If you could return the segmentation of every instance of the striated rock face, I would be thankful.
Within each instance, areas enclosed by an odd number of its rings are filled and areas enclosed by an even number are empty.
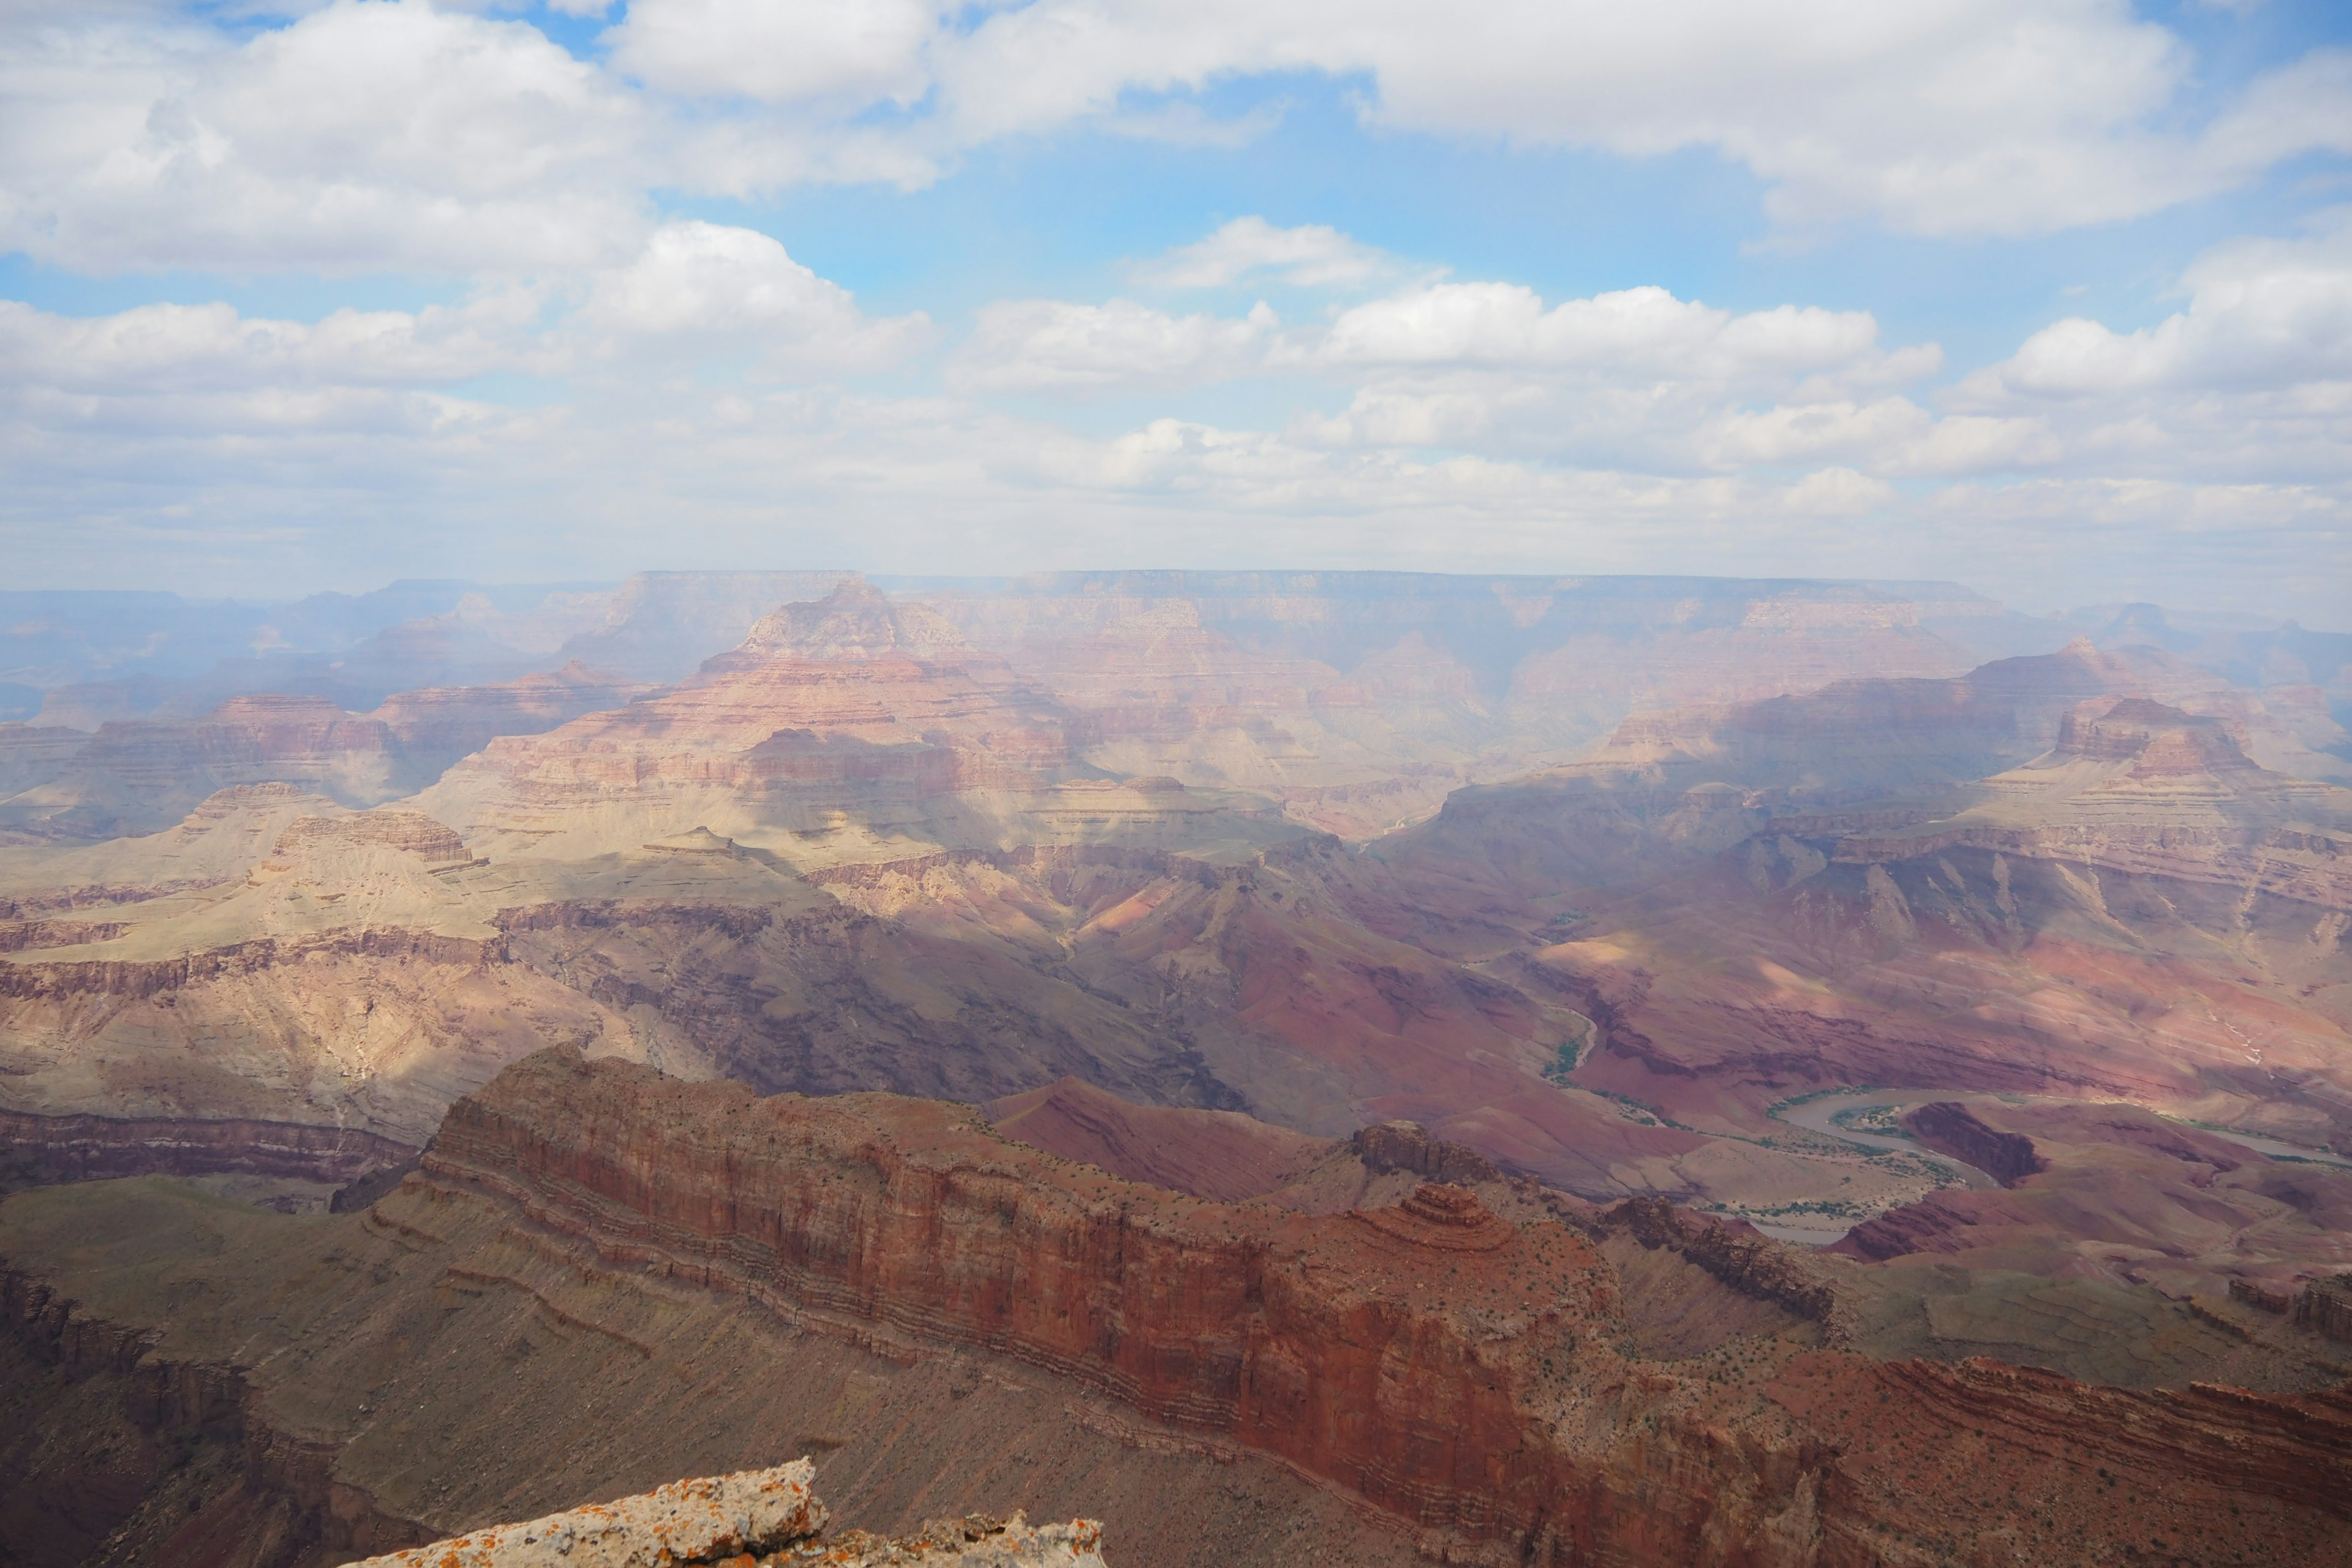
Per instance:
[[[827,1538],[827,1510],[813,1493],[813,1467],[805,1458],[766,1469],[676,1481],[646,1493],[521,1522],[477,1529],[462,1536],[363,1560],[350,1568],[689,1568],[693,1565],[828,1568],[1103,1568],[1100,1524],[1087,1520],[1033,1526],[1019,1513],[1004,1522],[979,1517],[931,1525],[903,1541],[882,1540],[859,1530]]]
[[[1987,1543],[2026,1525],[2007,1504],[1959,1520],[1911,1456],[1969,1453],[1998,1488],[2077,1489],[2084,1500],[2105,1483],[2062,1435],[2086,1422],[2122,1435],[2093,1444],[2096,1461],[2184,1500],[2160,1521],[2197,1518],[2189,1491],[2210,1484],[2264,1499],[2280,1542],[2337,1527],[2352,1446],[2352,1412],[2340,1398],[2134,1394],[1999,1367],[1884,1366],[1847,1352],[1779,1346],[1757,1373],[1737,1357],[1695,1373],[1628,1359],[1617,1272],[1584,1231],[1680,1253],[1746,1296],[1782,1303],[1832,1341],[1842,1330],[1831,1273],[1791,1265],[1764,1238],[1641,1204],[1593,1219],[1539,1205],[1507,1219],[1463,1187],[1424,1183],[1395,1207],[1320,1216],[1190,1200],[999,1141],[962,1109],[879,1095],[757,1100],[733,1085],[685,1085],[635,1068],[551,1052],[529,1059],[454,1109],[408,1191],[483,1192],[617,1269],[750,1299],[812,1330],[915,1361],[941,1351],[1005,1357],[1093,1390],[1165,1426],[1272,1455],[1427,1531],[1424,1542],[1465,1562],[1773,1564],[1890,1561],[1876,1544],[1922,1530]],[[2026,1527],[2023,1561],[2050,1561],[2080,1514],[2050,1501],[2047,1531]],[[1391,1128],[1370,1143],[1418,1144]]]
[[[104,723],[47,782],[0,805],[0,820],[47,838],[97,838],[151,831],[176,820],[213,792],[229,786],[266,782],[297,784],[351,803],[379,801],[398,793],[397,739],[386,724],[347,712],[323,698],[275,695],[235,697],[201,719],[171,721],[131,721]]]
[[[2352,1276],[2341,1275],[2312,1282],[2294,1299],[2293,1321],[2329,1339],[2352,1343]]]
[[[1410,1121],[1393,1121],[1367,1126],[1355,1133],[1349,1142],[1355,1153],[1374,1173],[1410,1172],[1432,1182],[1464,1186],[1497,1180],[1501,1174],[1491,1162],[1466,1147],[1432,1138],[1424,1129]]]
[[[1568,759],[1633,709],[1796,692],[1863,673],[1955,675],[1975,661],[1926,625],[1971,619],[1991,606],[1942,584],[1889,586],[1664,578],[1487,578],[1431,574],[1139,572],[1060,574],[992,584],[926,584],[915,590],[977,647],[1000,655],[1090,721],[1087,761],[1121,773],[1169,773],[1192,785],[1229,785],[1278,795],[1297,821],[1362,838],[1431,814],[1455,787]]]
[[[389,696],[369,717],[384,724],[397,740],[401,755],[401,781],[411,789],[429,784],[450,765],[499,736],[539,733],[589,712],[619,708],[654,689],[650,685],[608,676],[574,659],[557,670],[496,684],[426,688]]]
[[[470,858],[464,842],[452,830],[422,813],[394,809],[381,809],[345,816],[307,816],[297,819],[279,837],[274,850],[280,858],[295,858],[314,850],[380,846],[399,850],[436,865]]]
[[[182,1175],[237,1173],[344,1184],[415,1158],[415,1149],[360,1130],[241,1119],[202,1120],[34,1114],[0,1110],[0,1145],[36,1179],[79,1181],[149,1174]]]
[[[1460,1189],[1430,1184],[1396,1208],[1324,1217],[1220,1205],[1117,1181],[992,1138],[968,1112],[873,1094],[761,1100],[733,1085],[688,1085],[565,1054],[544,1052],[454,1107],[424,1163],[425,1175],[499,1192],[541,1223],[700,1285],[842,1318],[876,1340],[970,1345],[1025,1361],[1106,1393],[1155,1420],[1216,1434],[1286,1459],[1424,1528],[1472,1541],[1511,1542],[1534,1562],[1576,1562],[1599,1550],[1627,1553],[1627,1561],[1689,1561],[1709,1533],[1745,1539],[1792,1506],[1815,1457],[1760,1438],[1701,1461],[1728,1468],[1704,1490],[1664,1508],[1635,1500],[1649,1483],[1614,1446],[1591,1448],[1537,1411],[1601,1392],[1582,1388],[1580,1341],[1612,1310],[1610,1274],[1591,1243],[1554,1222],[1515,1226]]]

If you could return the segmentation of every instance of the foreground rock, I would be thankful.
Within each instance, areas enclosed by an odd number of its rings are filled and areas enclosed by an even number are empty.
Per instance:
[[[819,1563],[829,1568],[1102,1568],[1099,1525],[1085,1520],[1032,1527],[1018,1514],[1003,1523],[980,1517],[928,1527],[910,1539],[893,1542],[856,1531],[833,1541],[824,1538],[827,1511],[813,1492],[813,1466],[804,1458],[766,1469],[676,1481],[643,1494],[521,1522],[477,1529],[461,1536],[364,1560],[352,1568],[674,1568],[757,1560],[766,1568]]]

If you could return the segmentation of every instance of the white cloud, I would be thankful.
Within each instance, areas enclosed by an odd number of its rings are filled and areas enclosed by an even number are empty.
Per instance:
[[[2011,360],[1969,378],[1968,394],[1979,399],[2013,394],[2051,398],[2073,398],[2170,385],[2222,388],[2278,388],[2313,382],[2352,379],[2352,214],[2337,214],[2316,237],[2300,241],[2242,241],[2218,248],[2194,265],[2182,279],[2191,297],[2189,308],[2149,328],[2121,334],[2085,318],[2065,320],[2034,334]]]
[[[1709,148],[1764,180],[1772,213],[1792,229],[1859,218],[1927,235],[2027,234],[2124,218],[2231,188],[2307,150],[2352,151],[2352,52],[2316,49],[2247,87],[2201,127],[2182,123],[2196,63],[2177,36],[2112,0],[1936,0],[1856,8],[1846,0],[1673,0],[1635,9],[1519,0],[1450,9],[1408,0],[1213,0],[1176,8],[1140,0],[1036,0],[1025,5],[951,9],[934,0],[635,0],[613,26],[608,61],[577,59],[523,21],[407,0],[335,0],[283,26],[232,30],[170,5],[18,4],[0,23],[0,246],[90,272],[166,268],[525,273],[609,262],[639,243],[657,191],[745,196],[810,180],[925,183],[989,140],[1082,124],[1110,132],[1234,142],[1262,132],[1278,105],[1212,120],[1189,94],[1247,77],[1307,71],[1363,83],[1363,114],[1378,127],[1528,146],[1584,146],[1637,157]],[[1256,273],[1316,286],[1362,280],[1378,257],[1329,230],[1276,228],[1253,217],[1164,263],[1172,275],[1239,279]]]
[[[1573,365],[1640,375],[1784,373],[1846,367],[1874,353],[1878,325],[1867,312],[1836,312],[1789,306],[1738,317],[1650,286],[1566,301],[1548,310],[1534,290],[1508,282],[1443,283],[1353,308],[1338,317],[1320,350],[1320,358],[1339,363]]]
[[[748,359],[765,380],[814,378],[891,365],[931,339],[927,317],[869,318],[848,292],[793,261],[772,237],[740,228],[688,222],[660,227],[629,264],[591,274],[576,308],[567,310],[543,288],[495,289],[461,306],[431,306],[415,312],[341,310],[314,323],[245,317],[226,304],[155,304],[99,318],[68,318],[0,300],[0,392],[18,404],[75,408],[79,428],[101,428],[113,419],[145,425],[167,408],[199,430],[246,422],[301,423],[322,412],[394,408],[373,394],[408,397],[402,417],[446,418],[464,402],[440,391],[493,373],[556,376],[658,373],[687,363]]]
[[[644,252],[628,266],[598,276],[580,319],[598,335],[601,357],[659,358],[723,357],[749,351],[806,371],[867,369],[893,364],[931,339],[929,319],[922,314],[880,321],[865,316],[849,292],[793,259],[780,242],[757,231],[698,222],[667,224],[649,237]]]
[[[351,271],[577,268],[633,247],[645,229],[644,112],[628,94],[525,24],[437,11],[420,2],[362,5],[346,0],[237,46],[206,28],[118,24],[38,28],[0,80],[13,104],[0,146],[9,161],[0,208],[0,245],[87,272],[174,267]]]
[[[2352,476],[2352,213],[2326,215],[2310,235],[2295,240],[2248,239],[2214,248],[2184,274],[2188,307],[2147,328],[2120,332],[2091,319],[2069,318],[2032,334],[2011,358],[1967,375],[1945,400],[1957,412],[2033,418],[2059,432],[2074,465],[2087,471],[2183,479],[2315,479]]]
[[[1278,319],[1262,301],[1244,319],[1223,319],[1202,314],[1176,316],[1129,301],[1117,299],[1098,306],[1051,300],[1004,301],[982,307],[971,337],[948,368],[950,387],[971,393],[1081,393],[1104,389],[1195,384],[1230,378],[1257,368],[1275,335]]]
[[[1678,0],[1634,8],[1505,0],[1476,7],[1433,7],[1413,0],[1208,0],[1175,10],[1141,0],[1037,0],[935,41],[931,58],[945,123],[965,143],[1110,112],[1123,93],[1197,89],[1234,76],[1300,69],[1370,78],[1367,116],[1387,126],[1534,145],[1583,145],[1643,157],[1690,147],[1713,148],[1766,180],[1776,216],[1796,226],[1864,216],[1919,234],[2033,233],[2136,216],[2242,183],[2281,158],[2352,142],[2352,96],[2336,89],[2341,60],[2323,51],[2254,85],[2201,135],[2164,126],[2193,75],[2189,52],[2171,32],[2110,0],[1926,0],[1885,7],[1812,0],[1760,7],[1736,0]]]
[[[929,0],[632,0],[623,21],[608,34],[615,67],[661,90],[687,96],[740,97],[770,104],[835,105],[852,112],[877,101],[908,102],[927,89],[924,49],[943,21],[943,7]]]
[[[1172,289],[1217,289],[1273,279],[1302,288],[1348,287],[1370,282],[1396,269],[1390,258],[1328,226],[1275,226],[1257,216],[1233,219],[1204,238],[1134,268],[1139,281]]]

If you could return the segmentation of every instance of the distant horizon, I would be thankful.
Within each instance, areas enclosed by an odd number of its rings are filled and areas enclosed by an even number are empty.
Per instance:
[[[912,574],[831,565],[737,567],[642,567],[613,576],[560,579],[409,575],[381,580],[369,586],[322,586],[280,595],[208,595],[156,587],[102,587],[76,584],[37,584],[0,589],[0,605],[12,597],[52,595],[144,596],[165,595],[187,605],[268,609],[336,597],[352,601],[400,588],[446,587],[519,594],[585,594],[614,591],[634,578],[840,573],[863,578],[891,593],[920,592],[931,584],[1008,586],[1033,581],[1092,576],[1297,576],[1603,582],[1676,581],[1752,585],[1866,587],[1888,593],[1933,588],[1959,589],[2017,616],[2062,623],[2095,615],[2147,608],[2221,627],[2298,629],[2352,636],[2352,609],[2332,623],[2247,609],[2147,599],[2123,598],[2060,604],[2048,609],[2026,606],[1959,578],[1764,574],[1701,572],[1458,571],[1380,567],[1279,566],[1119,566],[1065,568],[1003,574]]]

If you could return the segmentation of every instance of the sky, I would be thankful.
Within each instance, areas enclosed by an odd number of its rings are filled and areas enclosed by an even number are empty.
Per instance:
[[[928,574],[1143,565],[1953,578],[2034,613],[2140,598],[2352,630],[2352,5],[2296,0],[630,0],[464,5],[451,0],[0,0],[0,578],[9,586],[162,588],[256,599],[421,576],[578,581],[651,569],[844,567]]]

